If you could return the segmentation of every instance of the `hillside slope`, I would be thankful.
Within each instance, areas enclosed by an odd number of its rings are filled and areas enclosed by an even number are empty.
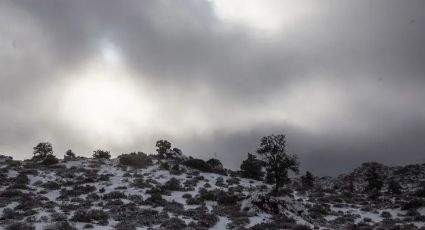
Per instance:
[[[0,228],[5,229],[231,229],[393,229],[415,229],[424,225],[425,204],[420,204],[414,209],[402,210],[402,206],[409,202],[410,196],[389,197],[383,196],[382,200],[372,201],[364,194],[360,192],[348,194],[340,184],[344,182],[343,176],[334,179],[324,178],[316,180],[315,188],[308,190],[303,189],[296,181],[277,198],[268,195],[272,187],[260,181],[241,178],[234,172],[223,170],[218,173],[202,172],[171,160],[153,158],[151,165],[138,169],[120,165],[118,160],[78,159],[70,161],[61,160],[57,165],[45,166],[27,161],[15,161],[7,157],[0,157]]]

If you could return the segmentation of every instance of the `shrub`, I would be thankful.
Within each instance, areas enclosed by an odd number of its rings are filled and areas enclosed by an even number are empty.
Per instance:
[[[127,221],[121,221],[123,222],[119,222],[116,226],[115,224],[115,229],[118,230],[136,230],[137,228],[137,227],[136,223],[129,221],[131,222]]]
[[[41,183],[41,187],[49,190],[57,190],[61,188],[61,185],[58,183],[53,181],[49,181],[47,182],[46,182],[42,184]]]
[[[238,199],[238,197],[237,196],[233,194],[229,194],[223,191],[220,191],[217,196],[217,203],[220,205],[233,205],[237,203]]]
[[[120,165],[121,164],[122,165],[129,166],[137,168],[144,168],[150,165],[152,165],[152,161],[150,157],[144,153],[142,152],[137,152],[139,153],[132,152],[134,153],[127,154],[123,154],[118,157]]]
[[[93,158],[98,159],[110,159],[111,157],[110,152],[108,151],[106,151],[98,149],[99,150],[94,151],[93,156]]]
[[[45,227],[44,230],[77,230],[77,228],[73,226],[72,226],[66,221],[60,221],[62,222],[58,222],[49,226]]]
[[[70,190],[64,188],[60,190],[61,199],[62,198],[66,198],[69,196],[74,196],[72,197],[78,196],[84,194],[92,193],[92,192],[96,191],[96,187],[91,185],[87,185],[83,186],[79,185],[75,185],[72,190],[71,188]]]
[[[33,160],[41,160],[45,159],[48,155],[52,155],[53,153],[53,151],[52,144],[48,142],[42,142],[33,148]]]
[[[202,227],[210,228],[214,226],[219,220],[219,218],[214,214],[210,214],[206,213],[201,216],[202,217],[198,220],[198,224]]]
[[[29,184],[30,181],[27,175],[23,173],[19,173],[14,180],[15,183],[20,184],[25,184],[25,185]]]
[[[4,229],[7,230],[35,230],[35,227],[31,225],[30,225],[27,223],[15,222],[10,224]]]
[[[188,193],[186,193],[182,195],[182,199],[183,198],[187,199],[192,198],[192,195]]]
[[[226,181],[229,185],[233,185],[233,184],[237,185],[240,184],[240,179],[236,177],[230,177],[232,178],[228,178]]]
[[[21,197],[23,194],[23,192],[19,190],[13,189],[7,189],[7,190],[0,192],[0,197],[4,198],[8,198]]]
[[[143,196],[136,194],[132,194],[134,195],[130,195],[129,194],[128,199],[131,201],[135,204],[139,205],[143,204]]]
[[[416,191],[415,194],[416,196],[420,197],[424,197],[425,199],[425,185],[424,188],[422,188]]]
[[[175,164],[175,165],[171,167],[170,172],[170,174],[175,175],[180,175],[185,172],[186,172],[186,170],[178,164]]]
[[[189,197],[191,198],[187,198],[186,203],[188,205],[198,205],[202,204],[202,200],[198,199],[199,198],[195,198]]]
[[[425,205],[425,201],[420,199],[413,199],[415,200],[411,200],[403,205],[401,208],[401,210],[405,210],[416,209],[422,207],[424,207]]]
[[[305,189],[309,189],[313,188],[315,179],[311,172],[307,171],[306,170],[306,174],[302,176],[301,177],[301,181],[302,185]]]
[[[380,216],[384,218],[391,218],[391,216],[392,216],[390,212],[386,211],[383,211]]]
[[[400,194],[402,193],[402,189],[403,189],[401,185],[396,181],[393,179],[392,178],[388,184],[388,190],[391,194],[396,195]]]
[[[186,228],[187,227],[186,222],[176,217],[174,217],[167,220],[160,225],[161,229],[170,230],[182,230]]]
[[[262,172],[262,169],[264,164],[265,163],[260,160],[258,160],[256,156],[250,153],[248,153],[248,155],[247,159],[243,161],[240,167],[241,171],[241,176],[245,178],[249,178],[257,180],[261,180],[264,176],[264,172]]]
[[[152,193],[149,198],[147,198],[145,202],[154,206],[156,205],[163,206],[161,205],[165,204],[166,200],[161,197],[163,196],[159,193]]]
[[[216,169],[223,168],[223,166],[221,162],[218,159],[212,158],[207,161],[206,162],[210,167]]]
[[[123,199],[128,197],[123,193],[118,191],[113,191],[107,194],[103,195],[103,199]]]
[[[135,187],[140,188],[151,188],[152,186],[151,184],[146,181],[143,178],[139,177],[141,178],[137,178],[133,181],[132,185]]]
[[[68,150],[67,150],[64,156],[64,160],[73,160],[77,158],[74,152],[70,149]]]
[[[46,165],[54,165],[58,163],[59,161],[56,156],[55,156],[51,154],[52,155],[48,155],[42,160],[41,164]]]
[[[83,227],[83,229],[92,229],[95,227],[91,224],[85,224]]]
[[[54,221],[65,221],[67,220],[67,216],[65,214],[57,212],[55,212],[51,214],[51,219]]]
[[[211,172],[212,170],[209,164],[207,164],[204,160],[198,159],[190,159],[182,163],[188,167],[199,170],[203,172]]]
[[[163,187],[164,189],[172,191],[178,191],[182,190],[182,188],[180,184],[180,181],[177,179],[173,177],[171,178],[166,182],[165,183]]]
[[[184,210],[184,205],[173,200],[172,202],[167,202],[164,206],[163,211],[166,212],[171,213],[177,215],[181,215],[183,214],[185,209]]]
[[[156,150],[161,158],[165,158],[167,153],[171,150],[171,143],[169,141],[165,140],[158,140],[156,143],[157,150],[156,148]]]
[[[77,210],[74,214],[74,216],[70,219],[73,221],[88,223],[96,222],[98,224],[103,225],[107,225],[108,223],[109,215],[105,212],[103,210],[93,209],[88,211],[84,210]]]
[[[150,209],[141,209],[140,212],[139,216],[137,220],[138,223],[144,226],[150,226],[160,224],[166,221],[169,217],[167,213],[165,212],[163,212],[159,213],[158,211]]]
[[[312,229],[308,226],[306,225],[302,225],[299,224],[295,225],[293,228],[292,226],[292,230],[310,230]]]

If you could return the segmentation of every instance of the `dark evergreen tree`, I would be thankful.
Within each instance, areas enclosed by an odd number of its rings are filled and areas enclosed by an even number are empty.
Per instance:
[[[354,174],[350,173],[352,174],[349,174],[349,175],[345,177],[346,183],[344,187],[344,189],[350,197],[354,194],[355,190],[355,179]]]
[[[257,151],[263,158],[266,164],[267,171],[274,180],[275,186],[275,194],[278,194],[279,188],[289,181],[288,171],[292,171],[298,174],[298,163],[297,159],[295,155],[288,155],[287,150],[286,137],[282,134],[278,135],[272,135],[264,137],[261,140],[260,146]]]
[[[67,150],[64,156],[64,159],[67,160],[71,160],[76,159],[76,156],[74,152],[70,149],[68,150]]]
[[[211,168],[215,170],[222,169],[223,169],[223,165],[222,164],[218,159],[212,158],[207,161],[206,162]]]
[[[160,158],[165,158],[167,155],[171,150],[171,143],[169,141],[165,140],[158,140],[156,143],[156,147],[157,147],[156,151],[158,152]]]
[[[262,170],[264,164],[265,163],[260,160],[258,160],[256,156],[250,153],[248,153],[248,155],[247,159],[243,161],[240,167],[241,171],[241,176],[247,178],[249,178],[257,180],[262,180],[264,173]]]
[[[393,179],[391,179],[388,184],[388,192],[394,195],[398,195],[402,193],[402,187],[398,182]]]
[[[379,164],[375,163],[371,163],[373,164],[370,164],[368,169],[366,173],[366,183],[367,181],[366,191],[372,193],[372,198],[377,198],[380,196],[382,187],[384,185],[382,176],[380,175],[379,168]]]
[[[315,180],[311,172],[307,171],[305,175],[301,177],[301,181],[302,185],[305,189],[309,189],[313,188],[314,184],[314,180]]]
[[[42,142],[33,148],[33,160],[43,160],[50,155],[53,155],[53,148],[51,143],[47,142]]]
[[[41,164],[46,165],[53,165],[58,163],[59,161],[56,156],[52,155],[54,154],[49,154],[51,155],[47,155],[42,161]]]
[[[59,160],[53,154],[53,148],[51,143],[47,142],[42,142],[33,148],[33,152],[34,156],[33,155],[33,160],[45,165],[50,165],[57,164]]]
[[[98,159],[110,159],[111,157],[110,152],[108,151],[106,151],[98,149],[99,150],[94,151],[93,156],[93,158]]]

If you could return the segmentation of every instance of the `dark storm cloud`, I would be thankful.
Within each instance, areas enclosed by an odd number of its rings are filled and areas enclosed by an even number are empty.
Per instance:
[[[30,146],[46,137],[57,141],[60,148],[68,148],[67,142],[76,148],[88,152],[87,143],[80,141],[62,126],[51,121],[51,107],[34,99],[33,95],[42,94],[46,86],[51,87],[61,73],[71,71],[98,53],[100,44],[106,40],[116,45],[137,77],[149,80],[158,91],[166,88],[163,104],[176,110],[175,116],[184,116],[184,112],[176,113],[181,102],[192,103],[192,89],[205,88],[209,91],[202,102],[189,105],[211,116],[212,130],[208,135],[190,134],[186,138],[169,137],[189,153],[207,157],[215,153],[231,166],[236,166],[247,151],[254,151],[260,137],[271,133],[286,132],[292,149],[299,154],[305,168],[311,168],[314,172],[327,174],[343,170],[365,160],[375,160],[384,155],[389,163],[413,162],[420,159],[422,146],[420,139],[425,133],[425,110],[422,105],[425,98],[425,45],[425,18],[423,1],[337,1],[318,4],[317,12],[298,21],[293,25],[270,34],[247,25],[232,24],[217,17],[211,2],[198,0],[180,1],[63,1],[43,0],[38,1],[2,1],[0,33],[8,35],[0,40],[4,55],[0,54],[0,94],[1,98],[0,145],[8,151],[22,151],[21,146]],[[158,132],[155,137],[142,137],[143,145],[162,134]],[[244,115],[262,118],[244,120]],[[17,157],[29,154],[16,152]],[[267,121],[269,110],[273,113]],[[321,92],[310,92],[320,88]],[[290,115],[285,113],[299,111]]]

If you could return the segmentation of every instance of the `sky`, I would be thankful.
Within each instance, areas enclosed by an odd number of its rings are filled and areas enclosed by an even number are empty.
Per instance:
[[[41,142],[52,142],[56,155],[61,156],[69,148],[79,155],[90,156],[95,149],[110,150],[113,156],[133,151],[155,152],[155,140],[167,139],[186,154],[205,159],[217,157],[229,168],[237,169],[248,152],[255,152],[262,136],[286,133],[289,153],[298,155],[302,170],[309,170],[318,175],[333,175],[347,171],[366,161],[377,161],[391,165],[425,163],[425,0],[330,1],[244,0],[90,0],[12,0],[0,0],[0,154],[12,156],[16,159],[29,159],[32,155],[32,147]]]

